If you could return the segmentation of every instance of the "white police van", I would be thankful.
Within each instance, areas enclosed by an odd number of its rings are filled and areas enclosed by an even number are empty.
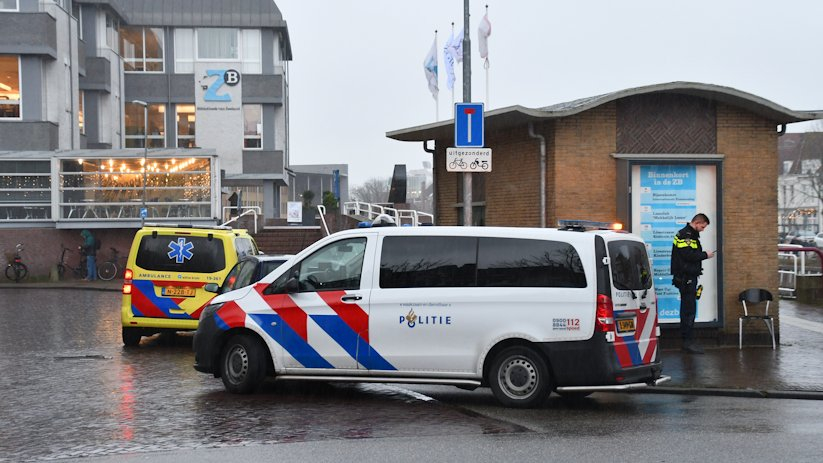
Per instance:
[[[237,393],[252,393],[268,375],[280,380],[297,379],[304,380],[448,384],[470,389],[487,385],[502,404],[514,407],[539,406],[553,390],[562,395],[586,395],[594,391],[638,388],[665,381],[659,360],[656,297],[645,243],[636,235],[605,230],[582,232],[576,227],[554,229],[475,227],[391,227],[346,230],[319,240],[255,284],[218,296],[203,310],[194,340],[195,370],[221,377],[227,390]]]

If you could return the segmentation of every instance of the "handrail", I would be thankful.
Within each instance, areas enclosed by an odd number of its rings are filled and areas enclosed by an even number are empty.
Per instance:
[[[779,253],[813,252],[819,257],[822,266],[823,264],[823,251],[815,247],[800,246],[794,245],[779,245],[778,248]],[[794,273],[795,277],[798,276],[819,277],[823,278],[823,272],[819,273],[809,273],[806,271],[805,258],[800,259],[800,272],[797,271],[797,260],[794,261]],[[820,291],[823,292],[823,285],[822,283]],[[788,296],[791,297],[797,297],[793,294]],[[791,289],[789,288],[777,288],[782,289]],[[780,269],[777,270],[780,274]]]
[[[350,201],[343,204],[345,214],[355,216],[362,216],[369,220],[373,220],[379,215],[386,214],[394,218],[397,226],[402,226],[404,220],[410,220],[409,226],[418,226],[424,223],[434,224],[434,216],[432,214],[410,209],[398,209],[387,206],[382,206],[378,204],[367,203],[358,201]],[[421,217],[429,218],[429,222],[421,222]]]
[[[330,234],[325,218],[326,209],[324,205],[316,205],[317,209],[320,215],[321,221],[322,224],[326,233],[326,236],[329,236]]]
[[[220,226],[225,226],[233,222],[235,222],[242,217],[253,213],[254,219],[254,233],[256,234],[258,231],[258,225],[257,216],[262,214],[259,206],[241,206],[240,208],[241,210],[245,209],[245,211],[235,217],[229,217],[231,218]],[[225,217],[227,210],[238,209],[237,207],[233,206],[224,206],[222,212],[222,216]]]

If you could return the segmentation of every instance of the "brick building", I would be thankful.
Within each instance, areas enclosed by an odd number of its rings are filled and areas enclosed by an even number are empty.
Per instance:
[[[558,219],[583,219],[623,223],[628,230],[643,236],[649,244],[654,268],[662,327],[675,327],[679,321],[679,297],[668,273],[672,235],[697,212],[707,213],[713,222],[701,238],[705,248],[721,250],[717,259],[704,262],[703,291],[696,323],[702,336],[723,343],[736,343],[738,315],[742,310],[736,298],[740,291],[749,287],[764,287],[778,294],[777,253],[778,234],[777,217],[778,139],[787,124],[821,118],[821,113],[791,110],[751,94],[731,88],[698,83],[676,82],[624,90],[537,109],[515,106],[485,112],[485,146],[493,150],[493,170],[487,173],[472,173],[472,222],[476,225],[501,226],[556,226]],[[435,218],[438,225],[463,224],[463,173],[447,172],[446,148],[454,145],[454,120],[449,120],[388,132],[387,137],[403,141],[434,141]],[[771,342],[764,327],[753,325],[745,331],[748,342]]]

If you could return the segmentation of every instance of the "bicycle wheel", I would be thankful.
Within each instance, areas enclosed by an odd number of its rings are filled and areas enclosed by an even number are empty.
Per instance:
[[[10,280],[17,282],[22,280],[26,277],[28,272],[27,268],[25,264],[19,263],[13,263],[7,265],[5,272],[6,277]]]
[[[107,261],[99,265],[97,270],[98,276],[101,280],[108,281],[112,280],[116,276],[117,272],[117,267],[113,262]]]

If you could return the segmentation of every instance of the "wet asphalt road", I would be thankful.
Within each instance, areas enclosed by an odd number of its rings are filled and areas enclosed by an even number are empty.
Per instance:
[[[267,383],[261,393],[247,397],[225,394],[221,381],[194,371],[190,336],[146,338],[138,349],[123,349],[120,339],[119,293],[52,289],[7,289],[0,292],[0,386],[0,462],[57,460],[96,457],[101,461],[221,461],[242,459],[291,460],[309,455],[311,461],[363,460],[384,462],[387,455],[401,462],[458,455],[460,460],[494,461],[519,454],[523,461],[568,460],[603,460],[605,448],[618,449],[622,461],[691,461],[713,455],[724,455],[724,462],[774,456],[793,461],[819,461],[823,446],[817,439],[823,432],[823,401],[768,400],[633,394],[599,394],[573,404],[554,397],[544,408],[526,411],[501,409],[487,390],[469,392],[450,387],[426,386],[347,385],[316,383]],[[753,438],[746,446],[740,446],[741,440]]]

